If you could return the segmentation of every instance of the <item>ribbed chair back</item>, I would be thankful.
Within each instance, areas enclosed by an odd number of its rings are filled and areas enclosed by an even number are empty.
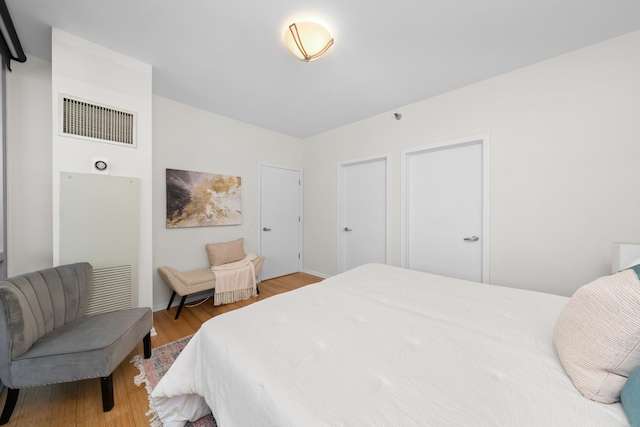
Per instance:
[[[92,265],[85,262],[46,269],[0,281],[0,342],[10,344],[0,349],[0,369],[7,369],[10,362],[25,353],[36,341],[57,328],[81,318],[85,315],[92,286]]]

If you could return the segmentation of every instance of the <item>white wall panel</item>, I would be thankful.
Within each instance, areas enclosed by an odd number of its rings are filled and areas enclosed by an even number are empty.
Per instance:
[[[53,252],[53,265],[59,264],[59,234],[60,212],[59,197],[60,191],[59,172],[92,173],[93,157],[108,158],[110,175],[139,178],[139,290],[138,301],[140,306],[152,306],[153,295],[152,278],[153,251],[152,232],[152,189],[151,185],[152,163],[152,69],[149,65],[60,30],[52,28],[52,89],[49,101],[52,106],[52,136]],[[95,103],[133,112],[137,115],[137,148],[121,146],[59,135],[59,94],[65,94]]]
[[[13,276],[53,266],[52,215],[52,201],[51,182],[52,168],[51,135],[51,63],[34,57],[30,57],[26,63],[12,63],[13,72],[7,73],[7,143],[6,147],[7,165],[7,243],[9,255],[7,261],[8,275]]]

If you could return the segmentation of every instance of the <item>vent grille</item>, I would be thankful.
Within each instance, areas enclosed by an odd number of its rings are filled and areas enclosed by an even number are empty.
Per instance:
[[[126,146],[135,147],[135,115],[132,113],[94,104],[62,95],[62,134],[98,140],[102,142],[121,144]]]
[[[133,299],[132,292],[134,291],[132,283],[132,269],[131,265],[118,266],[96,269],[93,272],[93,287],[86,314],[89,315],[131,308]]]

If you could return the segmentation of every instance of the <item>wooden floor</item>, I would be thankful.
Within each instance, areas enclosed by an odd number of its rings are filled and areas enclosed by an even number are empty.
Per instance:
[[[21,390],[16,407],[10,421],[6,426],[58,426],[71,427],[75,426],[136,427],[149,427],[147,413],[149,407],[147,394],[143,385],[138,387],[133,384],[133,378],[139,371],[129,362],[134,355],[142,353],[142,343],[136,348],[113,373],[113,381],[115,406],[110,412],[102,413],[102,403],[99,379],[94,379],[25,389]],[[154,348],[194,333],[199,329],[202,323],[220,314],[237,309],[277,294],[289,291],[323,279],[303,273],[297,273],[265,281],[259,284],[260,293],[258,297],[232,304],[214,307],[211,299],[196,307],[182,309],[179,319],[174,320],[177,307],[168,310],[162,310],[154,313],[154,326],[158,335],[151,339]],[[6,389],[0,398],[0,407],[4,407]]]

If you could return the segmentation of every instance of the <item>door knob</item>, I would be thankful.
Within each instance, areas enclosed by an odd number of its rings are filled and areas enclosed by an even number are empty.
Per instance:
[[[474,235],[475,236],[467,237],[466,237],[462,240],[466,241],[470,241],[474,242],[479,240],[479,237]]]
[[[351,228],[347,227],[345,227],[344,230],[346,232],[351,232],[352,230]]]
[[[271,231],[271,229],[266,227],[263,227],[263,231],[268,232],[266,231]]]

